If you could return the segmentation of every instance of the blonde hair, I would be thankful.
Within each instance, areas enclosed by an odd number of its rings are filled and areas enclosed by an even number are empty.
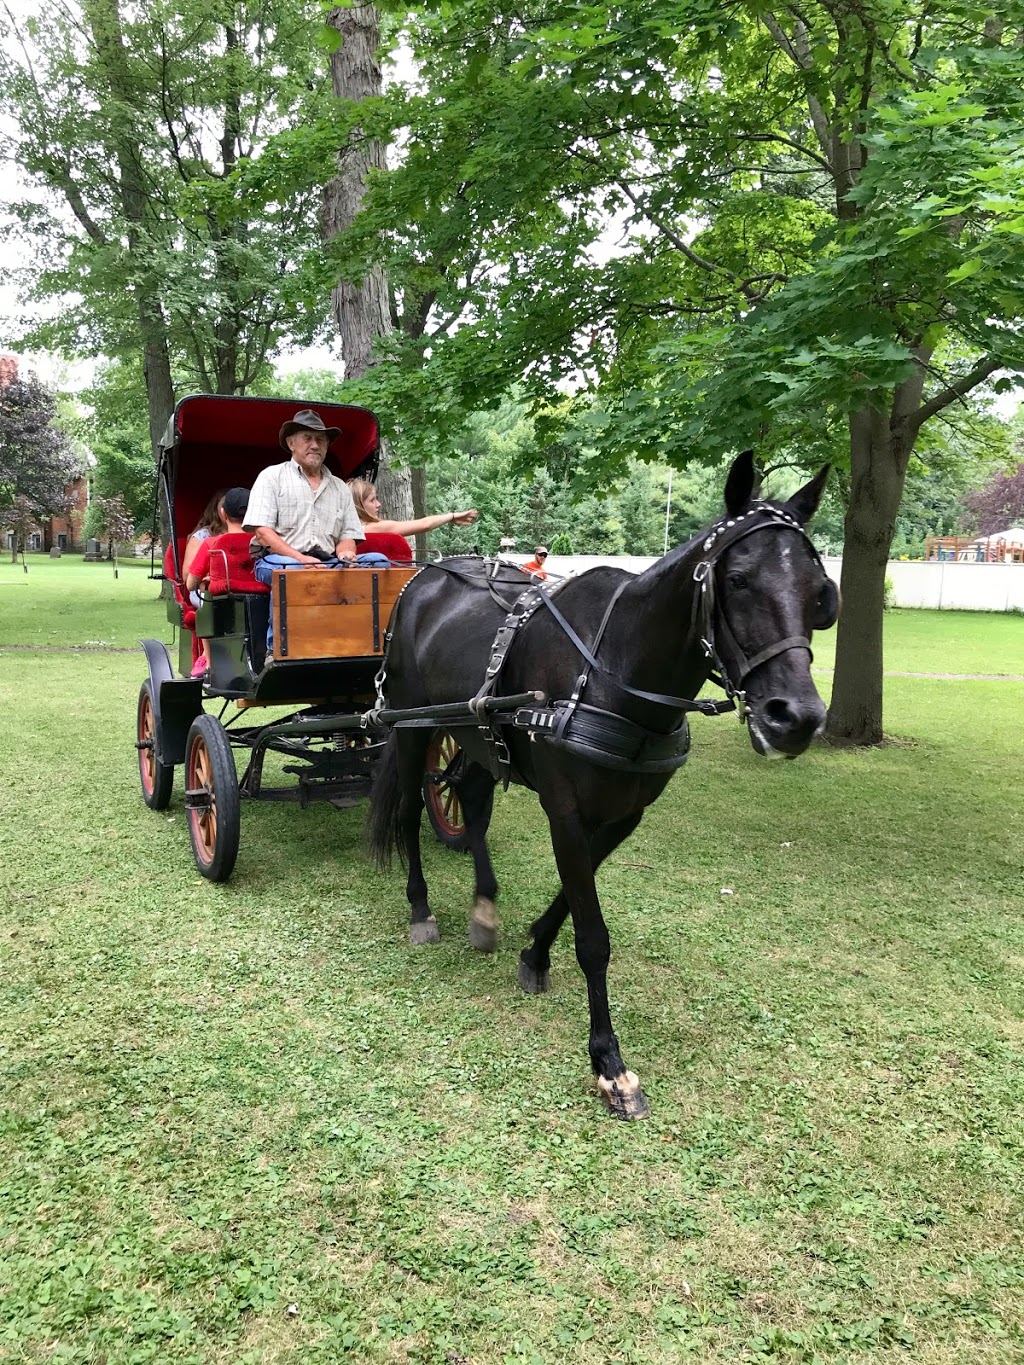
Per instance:
[[[377,522],[379,518],[370,513],[366,506],[367,499],[376,491],[375,486],[371,481],[359,478],[349,481],[348,487],[352,497],[358,517],[362,522],[369,523]]]

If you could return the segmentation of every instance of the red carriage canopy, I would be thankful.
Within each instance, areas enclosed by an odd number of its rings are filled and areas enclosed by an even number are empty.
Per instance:
[[[340,427],[341,435],[331,444],[326,463],[331,472],[347,480],[362,471],[373,473],[379,448],[379,422],[368,409],[343,404],[219,395],[193,395],[179,401],[161,448],[161,469],[172,520],[172,537],[180,547],[197,524],[208,501],[216,493],[237,485],[250,488],[261,469],[290,458],[279,442],[279,430],[300,411],[312,408],[328,427]]]

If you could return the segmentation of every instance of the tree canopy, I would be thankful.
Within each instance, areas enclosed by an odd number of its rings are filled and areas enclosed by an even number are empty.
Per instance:
[[[893,3],[710,6],[698,0],[503,7],[500,0],[457,0],[414,7],[405,32],[420,65],[419,83],[380,102],[373,115],[409,148],[401,166],[377,177],[348,249],[385,264],[396,289],[430,319],[424,334],[393,339],[393,363],[372,375],[382,409],[398,414],[409,441],[427,444],[460,410],[496,399],[515,379],[531,402],[543,437],[574,416],[564,391],[574,389],[596,453],[591,469],[621,470],[630,456],[683,463],[754,445],[763,458],[840,463],[848,472],[842,617],[830,729],[835,739],[866,741],[881,738],[881,610],[884,573],[910,459],[922,429],[988,380],[996,389],[1024,364],[1018,321],[1024,309],[1024,189],[1021,178],[1024,61],[1019,14],[1011,3]]]
[[[9,209],[34,255],[27,283],[34,301],[58,300],[57,315],[35,325],[24,340],[142,365],[149,402],[151,438],[157,440],[178,391],[245,392],[264,371],[276,346],[308,343],[324,325],[329,276],[319,243],[319,190],[339,135],[323,50],[315,41],[321,22],[316,7],[246,0],[223,11],[186,0],[156,7],[125,0],[82,0],[80,10],[47,0],[20,26],[7,13],[0,50],[0,113],[6,115],[0,151],[20,164],[29,188]]]

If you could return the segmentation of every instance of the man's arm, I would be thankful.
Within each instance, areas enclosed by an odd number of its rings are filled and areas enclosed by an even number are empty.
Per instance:
[[[364,539],[365,532],[360,521],[349,489],[343,481],[339,480],[340,488],[340,502],[339,515],[333,529],[333,534],[335,541],[335,553],[339,559],[355,560],[356,554],[356,542]]]

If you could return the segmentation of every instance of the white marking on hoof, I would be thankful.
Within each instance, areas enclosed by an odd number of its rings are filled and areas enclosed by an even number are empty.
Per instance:
[[[500,918],[493,902],[489,898],[477,897],[474,903],[468,927],[468,933],[471,944],[477,951],[487,953],[494,952],[497,947]]]
[[[610,1110],[617,1117],[625,1119],[639,1119],[649,1117],[650,1109],[637,1077],[634,1073],[627,1071],[610,1080],[601,1076],[597,1078],[599,1092]]]
[[[440,939],[439,927],[435,918],[432,914],[426,920],[413,922],[410,926],[409,934],[410,944],[414,946],[420,946],[437,943]]]

